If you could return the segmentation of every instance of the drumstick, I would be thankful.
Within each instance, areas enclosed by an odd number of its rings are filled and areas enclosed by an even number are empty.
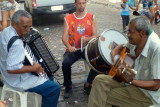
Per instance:
[[[81,49],[80,47],[81,51],[82,52],[83,52],[83,48],[82,50],[83,44],[83,35],[81,38]]]

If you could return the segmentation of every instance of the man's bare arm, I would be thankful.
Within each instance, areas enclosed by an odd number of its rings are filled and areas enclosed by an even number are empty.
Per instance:
[[[62,41],[64,45],[65,45],[70,52],[75,52],[76,50],[76,48],[70,45],[68,42],[69,37],[68,30],[69,29],[67,23],[65,19],[64,24],[64,28],[63,28]]]
[[[92,28],[92,36],[90,37],[84,37],[84,42],[86,43],[90,41],[92,39],[97,37],[97,28],[96,21],[96,17],[94,15],[93,19]]]
[[[24,66],[20,69],[14,70],[7,70],[7,72],[12,74],[16,74],[29,73],[34,72],[38,74],[41,73],[39,72],[45,73],[43,68],[42,68],[40,64],[35,64],[37,63],[33,64],[32,66]]]
[[[160,87],[160,79],[156,79],[154,80],[134,80],[132,81],[132,85],[145,89],[153,91],[157,91]]]

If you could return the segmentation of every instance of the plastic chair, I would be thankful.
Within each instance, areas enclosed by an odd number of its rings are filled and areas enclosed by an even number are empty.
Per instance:
[[[1,100],[4,100],[5,96],[5,95],[7,92],[8,91],[13,92],[13,107],[18,107],[17,104],[18,106],[18,102],[16,96],[16,92],[20,97],[20,102],[21,106],[19,107],[27,107],[27,98],[28,92],[21,92],[13,89],[9,87],[5,84],[4,85],[2,89],[1,98]],[[38,107],[38,102],[37,95],[35,95],[35,107]]]
[[[77,61],[83,61],[84,63],[85,68],[84,77],[84,82],[86,82],[88,77],[88,75],[90,71],[91,68],[86,61],[87,60],[81,59]]]
[[[85,68],[85,72],[89,73],[91,68],[90,67],[86,61],[87,60],[85,60],[81,58],[82,59],[77,60],[79,61],[83,61],[84,63]]]
[[[84,61],[85,69],[86,72],[89,73],[91,68],[85,60],[82,61]]]

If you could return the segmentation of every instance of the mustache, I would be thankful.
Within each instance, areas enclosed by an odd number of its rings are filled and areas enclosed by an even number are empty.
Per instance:
[[[23,32],[22,35],[25,36],[29,34],[29,32]]]

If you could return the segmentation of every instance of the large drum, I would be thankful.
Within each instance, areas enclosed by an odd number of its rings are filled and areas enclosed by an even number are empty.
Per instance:
[[[122,44],[126,44],[128,41],[126,37],[121,33],[119,31],[113,30],[107,30],[103,32],[100,37],[99,37],[95,39],[90,40],[85,49],[85,57],[87,62],[91,67],[94,70],[100,73],[108,74],[109,71],[111,67],[112,63],[111,57],[110,53],[112,49],[116,47],[118,45]]]

